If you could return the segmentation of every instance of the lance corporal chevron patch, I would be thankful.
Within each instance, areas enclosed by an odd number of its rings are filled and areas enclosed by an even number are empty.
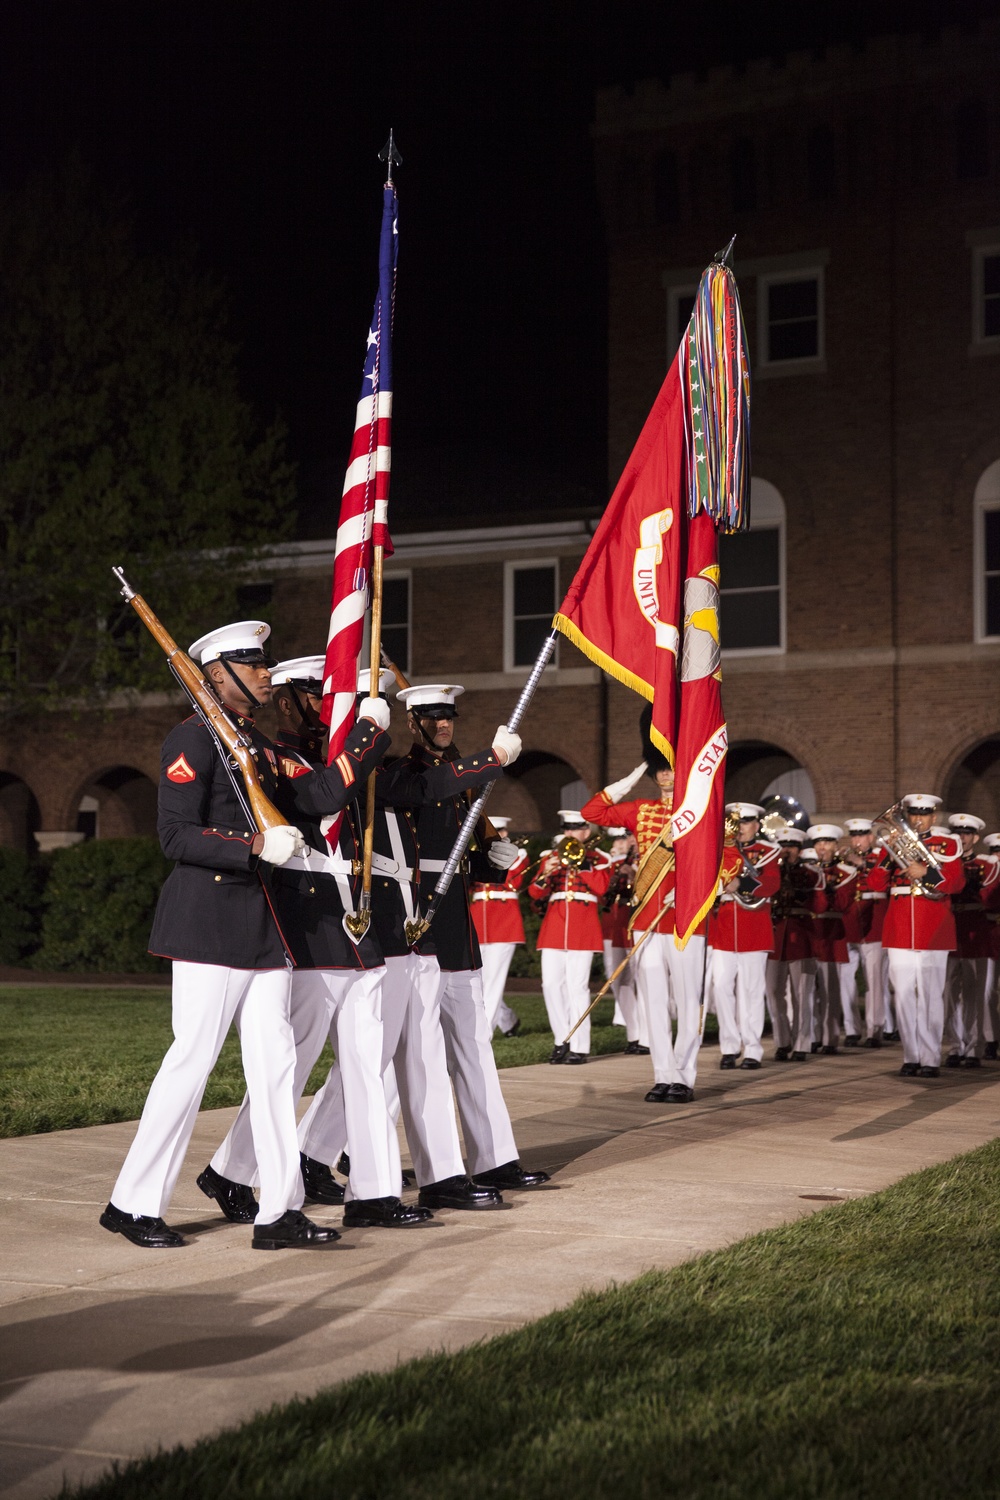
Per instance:
[[[166,777],[174,783],[188,783],[196,780],[196,773],[182,753],[166,770]]]

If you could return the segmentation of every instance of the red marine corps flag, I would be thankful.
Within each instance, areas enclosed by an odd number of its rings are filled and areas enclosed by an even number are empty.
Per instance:
[[[683,947],[712,904],[721,866],[724,812],[724,765],[728,739],[721,701],[718,532],[743,530],[749,525],[749,366],[736,282],[727,262],[730,247],[703,272],[689,326],[595,535],[553,623],[593,661],[652,702],[651,739],[676,768],[672,826],[676,871],[676,943]]]

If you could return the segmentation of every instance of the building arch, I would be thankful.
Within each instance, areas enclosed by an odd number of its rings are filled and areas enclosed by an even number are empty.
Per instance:
[[[569,790],[569,805],[582,805],[578,793],[582,783],[577,769],[561,756],[542,750],[526,750],[500,781],[491,797],[488,810],[511,817],[511,829],[517,833],[552,832],[557,828],[557,810],[566,804],[564,794]]]
[[[0,846],[15,848],[27,854],[34,853],[36,848],[34,836],[42,824],[38,801],[29,785],[21,777],[9,772],[0,772]]]
[[[780,794],[800,802],[812,818],[818,807],[816,788],[808,770],[796,756],[783,747],[766,740],[742,740],[730,745],[727,756],[725,790],[726,802],[743,801],[761,803],[766,796]]]
[[[942,782],[945,809],[949,812],[970,812],[984,820],[988,831],[1000,831],[1000,729],[996,732],[979,739],[953,762],[950,772]]]
[[[90,774],[84,782],[78,784],[66,808],[66,828],[89,838],[120,838],[156,835],[157,786],[149,776],[134,766],[117,764]]]

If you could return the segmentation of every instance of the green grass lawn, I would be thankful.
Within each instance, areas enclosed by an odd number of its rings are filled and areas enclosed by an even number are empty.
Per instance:
[[[651,1273],[626,1286],[590,1295],[520,1331],[453,1354],[426,1357],[278,1408],[220,1436],[143,1461],[75,1493],[93,1500],[308,1500],[384,1496],[455,1500],[484,1496],[524,1500],[621,1500],[851,1497],[910,1500],[996,1496],[1000,1487],[1000,1143],[996,1142],[867,1198],[842,1204],[665,1273]]]
[[[68,987],[0,990],[0,1136],[13,1136],[138,1118],[150,1083],[171,1040],[169,989],[111,989]],[[493,1044],[499,1068],[544,1061],[554,1044],[540,995],[509,995],[508,1000],[521,1018],[521,1033],[513,1039],[500,1038]],[[205,1092],[204,1109],[238,1104],[245,1092],[237,1039],[231,1031]],[[611,1025],[613,1004],[608,998],[597,1009],[591,1049],[597,1054],[623,1050],[624,1030]],[[309,1093],[321,1084],[333,1057],[326,1048],[306,1089]]]

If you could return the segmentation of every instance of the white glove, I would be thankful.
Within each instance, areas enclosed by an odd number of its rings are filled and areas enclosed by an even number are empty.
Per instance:
[[[510,730],[504,725],[500,725],[496,731],[492,745],[493,750],[502,766],[512,764],[518,757],[521,752],[522,744],[520,736]]]
[[[497,869],[508,869],[517,863],[522,851],[519,847],[508,839],[499,838],[490,845],[487,856],[490,863]]]
[[[259,857],[276,866],[283,865],[292,857],[303,853],[306,847],[304,839],[298,828],[288,825],[279,825],[266,829],[263,834],[263,847]]]
[[[605,787],[604,792],[612,803],[622,801],[641,779],[647,768],[647,763],[644,761],[631,772],[623,778]]]
[[[390,723],[390,709],[387,701],[382,698],[365,697],[360,704],[358,711],[359,717],[365,717],[373,721],[380,730],[388,730]]]

